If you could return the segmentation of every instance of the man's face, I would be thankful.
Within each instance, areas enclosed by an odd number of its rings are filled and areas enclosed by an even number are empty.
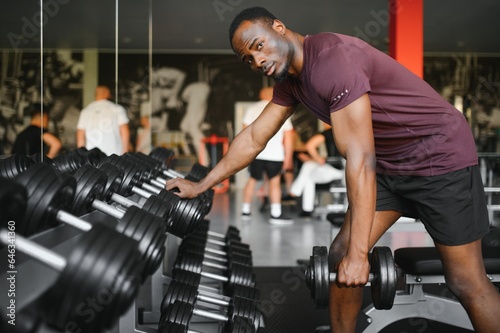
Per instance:
[[[275,23],[272,27],[263,22],[256,22],[244,21],[235,32],[232,42],[233,49],[240,60],[247,65],[254,71],[273,78],[279,82],[283,80],[287,77],[290,64],[293,54],[293,48],[281,32],[280,28]]]

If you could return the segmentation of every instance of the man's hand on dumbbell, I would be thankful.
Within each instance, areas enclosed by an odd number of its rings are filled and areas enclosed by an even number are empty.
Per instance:
[[[338,273],[333,273],[329,267],[328,252],[326,247],[314,246],[313,253],[310,259],[310,263],[305,273],[306,283],[310,290],[313,299],[317,308],[324,308],[328,306],[330,284],[335,283],[351,287],[363,285],[370,282],[372,300],[376,309],[388,309],[392,308],[396,293],[397,283],[397,273],[391,249],[387,247],[373,247],[369,264],[366,258],[363,260],[359,259],[355,262],[350,259],[349,255],[345,256],[338,265]],[[347,274],[350,274],[350,281],[348,284],[348,279]],[[345,275],[342,277],[338,276],[341,274]]]
[[[368,255],[351,255],[348,253],[339,263],[336,268],[337,276],[335,282],[337,286],[342,287],[361,287],[365,285],[368,281],[370,270],[370,266],[368,260]]]
[[[200,189],[200,183],[190,181],[185,179],[179,178],[174,178],[168,180],[165,185],[166,189],[173,192],[182,198],[194,198],[196,197],[205,191],[205,189]]]

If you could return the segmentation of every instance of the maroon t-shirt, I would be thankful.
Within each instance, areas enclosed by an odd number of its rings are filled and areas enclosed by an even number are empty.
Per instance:
[[[387,174],[425,176],[439,175],[477,164],[478,160],[475,144],[471,130],[464,116],[425,82],[389,56],[357,38],[333,33],[322,33],[305,37],[304,43],[304,63],[299,77],[290,77],[274,86],[273,103],[285,106],[295,106],[300,102],[323,121],[330,124],[330,113],[345,107],[368,92],[372,109],[372,119],[377,160],[377,172]]]

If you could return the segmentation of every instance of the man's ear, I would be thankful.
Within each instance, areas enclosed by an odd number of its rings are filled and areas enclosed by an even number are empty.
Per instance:
[[[276,18],[273,22],[272,28],[277,32],[282,35],[284,35],[286,31],[286,27],[284,23],[277,19]]]

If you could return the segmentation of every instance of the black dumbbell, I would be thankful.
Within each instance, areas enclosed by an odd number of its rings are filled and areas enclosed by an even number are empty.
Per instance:
[[[187,176],[182,175],[174,170],[168,169],[164,169],[159,165],[157,161],[143,154],[137,153],[129,153],[118,157],[121,159],[126,161],[126,163],[131,163],[142,169],[144,172],[141,179],[143,182],[142,186],[143,188],[153,192],[151,193],[156,193],[151,186],[156,187],[160,190],[164,190],[167,179],[161,177],[162,175],[171,178],[181,177],[196,182],[202,179],[208,172],[208,168],[196,163],[193,165],[191,170]],[[211,209],[214,195],[214,190],[209,190],[202,193],[198,198],[203,208],[203,212],[205,215],[209,213]]]
[[[211,296],[199,291],[197,287],[180,281],[172,281],[169,286],[161,304],[161,313],[168,312],[168,306],[176,301],[185,302],[194,306],[197,306],[198,301],[227,308],[230,308],[236,299],[247,300],[251,302],[258,300],[259,294],[257,288],[245,286],[235,286],[232,294],[228,300],[222,300]],[[254,317],[249,318],[254,324],[256,328],[260,327],[260,322],[261,314],[257,311]]]
[[[239,229],[233,226],[229,226],[227,229],[225,234],[215,232],[210,230],[209,227],[209,223],[210,224],[209,220],[205,219],[202,223],[198,224],[197,228],[194,231],[195,234],[201,233],[205,234],[213,239],[217,239],[221,241],[235,240],[241,242],[240,232]]]
[[[57,224],[57,222],[68,224],[85,231],[92,229],[96,226],[64,210],[72,206],[76,185],[75,179],[69,176],[59,175],[53,167],[45,164],[37,164],[18,176],[16,180],[19,184],[23,185],[27,192],[27,207],[24,222],[17,225],[17,233],[28,236]],[[138,241],[144,264],[143,278],[152,273],[159,267],[164,256],[166,235],[166,229],[162,220],[135,207],[119,215],[113,215],[119,219],[116,231]],[[98,196],[99,188],[94,188],[86,194],[91,198]],[[105,210],[110,206],[98,200],[94,199],[92,203],[99,207],[106,206]]]
[[[161,315],[159,326],[159,332],[165,332],[164,327],[169,323],[178,324],[184,327],[189,327],[192,317],[196,316],[222,322],[225,322],[223,332],[233,332],[234,328],[233,323],[241,318],[247,319],[247,323],[251,323],[254,327],[258,327],[261,315],[254,303],[250,300],[238,298],[234,298],[231,303],[228,309],[228,313],[224,315],[196,308],[191,304],[180,301],[176,301],[168,305],[166,311]]]
[[[194,250],[199,253],[202,253],[206,255],[210,255],[215,257],[217,261],[226,262],[229,257],[234,256],[243,256],[252,259],[252,253],[250,249],[242,248],[230,245],[233,243],[229,243],[229,245],[224,248],[224,251],[219,250],[208,247],[204,241],[197,238],[191,239],[182,242],[179,246],[178,252],[181,253],[187,250]]]
[[[40,310],[43,314],[43,318],[52,326],[62,330],[67,329],[66,325],[71,322],[83,332],[99,332],[112,328],[118,319],[131,305],[139,290],[139,275],[142,264],[140,254],[137,249],[137,242],[101,225],[97,225],[89,231],[80,235],[67,258],[43,247],[19,235],[10,236],[6,230],[0,231],[0,241],[8,246],[15,242],[16,249],[60,272],[58,278],[49,290],[42,296]],[[88,304],[89,300],[97,301],[100,311],[95,311],[93,320],[88,320],[88,316],[82,316],[82,305]]]
[[[220,255],[227,258],[228,253],[238,253],[246,255],[251,256],[251,252],[250,247],[248,244],[237,241],[231,241],[223,242],[215,240],[209,238],[205,235],[192,233],[181,242],[181,246],[204,246],[205,252]],[[219,249],[215,249],[207,246],[211,244],[219,247]]]
[[[162,312],[166,311],[167,306],[177,300],[183,301],[194,305],[198,300],[206,303],[224,307],[228,307],[232,298],[239,297],[244,299],[255,300],[259,300],[259,291],[257,288],[243,285],[235,285],[232,294],[223,299],[212,294],[198,289],[198,286],[176,280],[172,280],[169,285],[167,290],[162,300],[160,311]]]
[[[0,160],[0,177],[8,178],[9,179],[13,179],[23,172],[27,170],[27,169],[35,164],[35,161],[31,158],[25,155],[15,154]]]
[[[54,167],[60,171],[66,173],[70,174],[74,174],[78,169],[87,163],[86,158],[81,155],[75,151],[69,151],[62,154],[57,155],[56,157],[52,158],[51,162]]]
[[[25,213],[26,204],[27,198],[27,194],[25,188],[11,179],[0,177],[0,226],[6,226],[12,220],[14,224],[17,221],[21,221]]]
[[[183,200],[172,192],[165,191],[161,197],[150,193],[142,195],[147,197],[146,201],[141,204],[128,198],[116,193],[123,176],[123,171],[114,165],[107,163],[103,163],[97,169],[90,166],[84,166],[75,174],[75,178],[84,173],[92,175],[103,171],[107,176],[107,183],[105,187],[103,201],[113,201],[125,207],[137,206],[161,218],[166,222],[167,228],[167,232],[178,237],[183,238],[190,234],[195,226],[192,221],[200,220],[200,212],[191,200]],[[133,186],[132,191],[134,193],[142,190]],[[86,205],[80,205],[82,208]]]
[[[170,166],[166,167],[160,162],[152,157],[141,153],[127,153],[122,156],[123,158],[140,163],[146,164],[150,170],[154,170],[153,174],[158,176],[162,174],[170,178],[175,178],[180,177],[197,182],[204,178],[209,172],[208,168],[198,163],[194,163],[191,167],[191,169],[187,175],[184,175],[170,168]]]
[[[199,181],[208,174],[208,169],[196,162],[192,167],[187,177],[171,169],[166,169],[156,160],[146,155],[139,153],[128,153],[121,156],[114,156],[109,158],[113,160],[113,162],[123,166],[123,163],[130,163],[142,169],[141,180],[143,182],[142,187],[156,193],[149,185],[155,186],[160,190],[165,188],[166,179],[162,178],[162,176],[166,176],[170,178],[182,177],[192,181]],[[212,189],[204,192],[198,197],[204,208],[204,214],[206,215],[210,212],[213,200],[214,192]]]
[[[210,297],[228,301],[230,298],[229,296],[232,292],[231,288],[227,290],[201,284],[202,275],[198,273],[193,272],[174,268],[172,271],[172,281],[180,281],[184,283],[197,286],[199,290],[201,290],[205,293],[210,295]]]
[[[141,180],[142,172],[138,166],[123,159],[116,155],[111,155],[102,161],[102,163],[109,163],[121,169],[124,173],[123,181],[118,191],[119,195],[126,196],[132,194],[136,194],[146,199],[154,195],[168,202],[175,201],[174,215],[171,219],[183,223],[178,223],[172,226],[175,230],[170,233],[177,234],[182,237],[191,232],[205,217],[205,211],[204,204],[199,198],[189,199],[181,199],[173,193],[164,189],[160,189],[153,186],[149,186]]]
[[[224,332],[237,333],[255,333],[256,331],[255,327],[252,324],[249,319],[241,317],[234,317],[228,325],[230,326],[224,328]],[[160,333],[203,333],[189,328],[188,325],[182,324],[168,320],[164,320],[160,325],[158,331]]]
[[[196,263],[197,260],[201,266],[208,267],[223,271],[228,271],[233,264],[240,264],[244,265],[253,266],[252,257],[247,255],[237,253],[230,255],[225,258],[226,262],[223,262],[218,258],[205,253],[202,248],[194,248],[184,247],[178,251],[176,260],[178,267],[183,268],[184,264],[188,262],[192,265]]]
[[[156,147],[150,152],[149,156],[155,159],[161,163],[163,167],[168,168],[170,168],[174,161],[175,157],[175,152],[172,150],[161,147]]]
[[[369,281],[371,285],[371,291],[373,304],[376,309],[391,309],[395,298],[397,283],[397,273],[391,249],[387,247],[374,247],[371,253],[371,258],[370,262],[371,268],[371,272],[369,276]],[[315,246],[313,249],[313,254],[310,258],[310,264],[306,271],[306,283],[310,290],[311,294],[317,308],[323,308],[328,306],[329,300],[329,287],[331,282],[335,282],[336,278],[336,273],[330,273],[328,261],[328,251],[326,247]]]
[[[112,175],[108,177],[108,173],[112,167],[116,170],[115,166],[103,164],[102,170],[90,165],[83,165],[73,176],[77,182],[77,188],[71,211],[76,215],[81,215],[87,213],[91,210],[94,198],[103,201],[113,201],[127,208],[134,206],[139,208],[151,214],[159,217],[164,220],[168,229],[173,220],[169,217],[176,201],[167,202],[155,196],[149,197],[144,204],[140,204],[116,193],[116,188],[119,181],[119,173],[113,177]]]
[[[179,246],[178,252],[182,254],[186,252],[194,252],[203,254],[206,258],[225,263],[231,260],[227,258],[235,258],[241,257],[245,258],[250,266],[252,263],[252,251],[249,249],[231,246],[231,242],[230,244],[224,248],[224,251],[217,250],[209,247],[201,240],[193,239],[189,238],[184,240]]]
[[[197,163],[195,163],[192,168],[188,175],[185,176],[173,170],[164,171],[164,176],[167,176],[169,178],[165,178],[161,176],[157,176],[154,178],[148,179],[149,184],[142,185],[144,188],[153,193],[157,193],[158,190],[154,189],[164,189],[168,180],[174,178],[184,178],[191,181],[195,182],[199,182],[203,178],[198,178],[200,173],[199,169],[205,167]],[[211,210],[215,193],[213,189],[210,189],[203,192],[199,195],[200,200],[204,206],[204,211],[207,215]]]
[[[84,163],[89,164],[95,166],[99,165],[100,163],[107,155],[99,149],[100,148],[95,147],[89,150],[84,147],[78,147],[74,152],[81,157],[84,161]]]
[[[200,263],[200,259],[195,256],[186,256],[181,259],[174,262],[173,268],[177,270],[185,270],[199,274],[204,277],[223,283],[226,294],[232,294],[232,286],[237,285],[255,286],[255,279],[253,269],[253,267],[249,265],[234,263],[228,266],[224,275],[211,273],[203,269],[203,263]]]

